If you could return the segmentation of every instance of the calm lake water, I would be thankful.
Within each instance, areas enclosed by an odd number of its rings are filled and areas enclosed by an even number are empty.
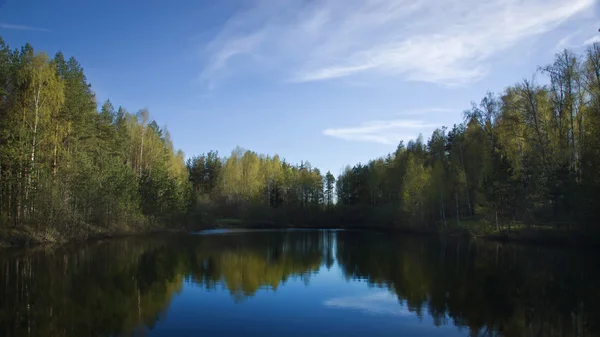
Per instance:
[[[592,254],[486,242],[405,236],[356,231],[212,231],[189,235],[126,238],[49,250],[0,252],[0,336],[326,336],[600,336],[600,280],[598,260]]]

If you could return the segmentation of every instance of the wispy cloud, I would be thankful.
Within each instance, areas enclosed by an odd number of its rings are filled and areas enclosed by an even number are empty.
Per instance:
[[[381,120],[371,121],[355,127],[331,128],[324,130],[323,134],[329,136],[350,141],[373,142],[387,145],[396,144],[401,140],[407,140],[415,138],[418,134],[435,127],[435,125],[416,120],[398,119],[385,121]]]
[[[443,1],[427,0],[322,0],[316,1],[294,0],[256,0],[253,6],[234,15],[204,50],[209,57],[202,76],[209,79],[230,66],[240,73],[247,68],[236,67],[234,56],[253,55],[260,65],[280,71],[286,80],[294,82],[320,81],[359,75],[370,76],[398,76],[405,80],[432,82],[450,85],[468,83],[476,80],[487,74],[489,58],[528,39],[553,30],[561,23],[593,6],[595,0],[447,0]]]
[[[600,42],[600,36],[595,36],[585,40],[583,43],[583,45],[590,45],[597,42]]]
[[[418,115],[420,116],[425,115],[440,114],[455,113],[461,111],[461,109],[452,108],[430,107],[424,107],[426,108],[411,109],[404,111],[403,110],[400,114],[403,116],[409,116]]]
[[[580,29],[575,31],[568,34],[560,39],[554,47],[555,51],[559,51],[562,50],[566,48],[570,48],[574,46],[572,41],[583,31]]]
[[[216,51],[211,62],[206,70],[209,71],[220,69],[224,67],[229,59],[237,55],[251,53],[255,47],[257,45],[261,42],[263,34],[260,32],[253,33],[255,34],[245,36],[241,36],[231,40],[225,45]]]
[[[340,297],[327,300],[324,303],[325,306],[333,308],[353,309],[375,314],[385,314],[397,316],[407,316],[411,314],[406,307],[399,304],[397,298],[389,292],[376,292],[376,293],[364,295],[356,296]]]
[[[0,22],[0,29],[20,30],[29,31],[38,31],[45,32],[49,31],[48,29],[24,25],[15,24],[3,23]]]

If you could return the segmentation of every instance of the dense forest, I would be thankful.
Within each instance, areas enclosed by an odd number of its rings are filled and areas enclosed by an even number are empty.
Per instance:
[[[122,108],[115,109],[109,101],[102,104],[99,110],[92,90],[79,63],[72,57],[67,60],[60,51],[52,59],[27,45],[18,50],[12,50],[0,39],[0,191],[1,205],[0,218],[3,228],[33,236],[35,240],[46,241],[112,232],[118,229],[125,230],[138,229],[154,225],[170,226],[183,221],[189,203],[190,187],[183,152],[174,150],[168,132],[149,119],[148,111],[143,109],[134,114]]]
[[[432,226],[445,227],[460,223],[464,218],[473,219],[499,229],[512,223],[564,225],[590,229],[600,218],[600,44],[596,43],[588,48],[584,55],[577,55],[567,49],[556,55],[553,63],[539,68],[537,75],[547,79],[548,84],[542,85],[535,81],[535,76],[508,87],[500,94],[487,93],[483,99],[464,112],[464,122],[449,128],[443,127],[435,130],[426,143],[421,138],[398,146],[396,152],[383,158],[350,168],[337,180],[338,201],[346,211],[346,222],[353,218],[362,221],[373,219],[398,222],[408,226]]]
[[[541,67],[531,76],[497,94],[489,93],[465,111],[463,123],[437,129],[426,141],[421,137],[398,145],[396,151],[381,158],[347,167],[338,177],[313,167],[307,160],[295,165],[276,155],[263,155],[237,147],[226,157],[214,151],[187,158],[182,151],[174,149],[168,131],[151,118],[146,108],[133,113],[122,107],[116,108],[109,101],[98,103],[81,66],[73,57],[66,59],[60,51],[52,58],[28,45],[13,50],[0,40],[0,238],[26,238],[36,241],[54,241],[115,233],[161,229],[191,229],[222,224],[246,224],[336,227],[379,227],[426,231],[458,229],[499,233],[522,227],[542,226],[562,230],[598,230],[593,226],[600,218],[600,44],[594,43],[581,55],[568,50],[558,53],[552,63]]]

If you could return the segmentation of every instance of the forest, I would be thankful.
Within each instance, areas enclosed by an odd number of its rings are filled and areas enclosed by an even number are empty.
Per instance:
[[[591,44],[581,55],[567,49],[557,53],[552,63],[542,66],[500,93],[489,92],[465,110],[463,120],[451,127],[440,127],[425,141],[421,135],[416,140],[400,141],[394,153],[348,167],[337,177],[330,172],[322,172],[307,161],[290,163],[278,155],[265,155],[238,147],[226,156],[213,151],[189,157],[174,147],[168,130],[150,117],[148,109],[131,112],[108,101],[99,103],[79,61],[60,52],[51,57],[28,44],[13,50],[0,37],[0,242],[51,242],[125,233],[159,230],[190,230],[215,226],[352,227],[434,232],[460,230],[474,234],[503,235],[525,229],[541,233],[597,233],[600,216],[600,43]]]

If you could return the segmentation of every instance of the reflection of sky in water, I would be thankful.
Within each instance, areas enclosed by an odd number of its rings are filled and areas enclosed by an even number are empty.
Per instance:
[[[125,336],[136,327],[145,332],[136,335],[150,337],[183,336],[370,336],[500,336],[555,336],[597,336],[597,297],[594,293],[599,278],[593,261],[585,262],[588,255],[534,248],[502,246],[497,243],[440,241],[436,238],[366,236],[366,232],[324,233],[305,231],[283,231],[225,235],[203,235],[127,238],[50,251],[0,256],[4,292],[0,298],[0,330],[7,336],[41,336],[56,330],[69,337],[89,336]],[[572,284],[573,278],[568,275],[586,275],[577,283],[583,290],[539,293],[539,289],[552,289],[553,283]],[[534,277],[536,282],[521,282]],[[560,303],[560,308],[547,304]],[[69,301],[55,301],[69,297]]]
[[[323,304],[328,307],[346,309],[353,309],[374,314],[378,314],[400,316],[412,315],[405,307],[400,304],[396,296],[386,291],[382,291],[374,293],[352,296],[338,297],[329,299],[324,301]]]
[[[449,336],[468,336],[467,330],[461,331],[452,325],[434,326],[433,321],[426,313],[421,317],[408,311],[407,307],[399,303],[395,295],[381,288],[368,285],[366,281],[361,279],[347,279],[338,265],[334,264],[329,270],[324,266],[305,283],[301,278],[293,277],[275,290],[262,288],[253,296],[237,301],[233,298],[223,283],[210,291],[200,285],[192,282],[186,282],[181,293],[174,298],[168,311],[167,319],[159,322],[153,330],[147,331],[146,336],[194,336],[201,333],[222,336],[303,336],[372,336],[421,336],[426,337]]]

